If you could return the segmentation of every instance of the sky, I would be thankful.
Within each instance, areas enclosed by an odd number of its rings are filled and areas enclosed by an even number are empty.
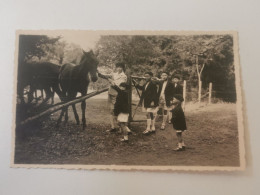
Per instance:
[[[71,31],[52,31],[40,32],[52,37],[60,36],[63,38],[60,40],[63,40],[67,42],[68,43],[73,43],[79,45],[83,50],[88,51],[91,49],[95,49],[94,48],[100,37],[100,34],[95,31],[82,31],[78,30]]]

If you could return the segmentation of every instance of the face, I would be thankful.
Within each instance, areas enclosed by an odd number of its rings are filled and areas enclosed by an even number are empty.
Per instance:
[[[96,82],[98,78],[97,75],[97,67],[99,63],[96,57],[92,51],[88,52],[84,52],[85,57],[87,58],[89,63],[88,63],[90,67],[89,69],[90,77],[91,75],[91,80],[92,82]]]
[[[179,81],[179,79],[177,78],[173,78],[172,81],[174,83],[178,83]]]
[[[161,79],[165,81],[167,80],[168,76],[166,73],[162,73],[161,75]]]
[[[149,74],[145,74],[144,77],[145,77],[145,81],[148,82],[151,80],[151,76]]]

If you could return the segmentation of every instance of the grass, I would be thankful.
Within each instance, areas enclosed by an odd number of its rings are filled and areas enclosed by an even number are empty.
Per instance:
[[[123,165],[160,165],[193,166],[239,166],[238,129],[237,130],[236,104],[215,104],[204,106],[191,105],[187,104],[185,113],[186,117],[188,130],[184,134],[185,143],[188,147],[186,151],[180,152],[173,151],[177,143],[177,139],[174,130],[169,123],[164,131],[159,130],[161,119],[156,122],[157,133],[153,135],[145,136],[141,133],[146,127],[145,122],[132,123],[130,128],[135,133],[129,137],[129,144],[120,143],[121,134],[117,133],[111,134],[106,132],[109,127],[109,117],[105,98],[99,99],[88,99],[86,116],[87,122],[87,129],[82,132],[81,127],[76,125],[72,110],[69,111],[69,122],[61,125],[58,130],[55,126],[59,112],[42,121],[38,121],[36,125],[28,127],[19,131],[16,136],[15,163],[36,164],[104,164],[108,165],[112,164]],[[136,115],[135,119],[145,119],[144,115],[139,108]],[[80,104],[76,104],[79,115],[81,114]]]

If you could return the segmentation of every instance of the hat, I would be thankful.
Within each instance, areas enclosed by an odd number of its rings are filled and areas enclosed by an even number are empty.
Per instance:
[[[172,75],[171,79],[172,77],[172,79],[175,78],[179,79],[180,81],[180,76],[178,75]]]
[[[176,95],[172,96],[181,102],[185,101],[184,100],[182,96],[183,95],[178,94],[174,94]]]
[[[153,73],[149,71],[144,73],[147,74],[151,76],[153,76]]]

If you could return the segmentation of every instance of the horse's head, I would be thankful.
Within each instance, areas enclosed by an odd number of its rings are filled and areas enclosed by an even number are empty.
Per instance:
[[[97,75],[97,67],[99,63],[99,62],[96,57],[92,50],[88,51],[90,52],[85,52],[83,49],[83,56],[81,60],[81,64],[85,67],[87,68],[87,69],[90,74],[92,82],[96,82],[98,78]]]

